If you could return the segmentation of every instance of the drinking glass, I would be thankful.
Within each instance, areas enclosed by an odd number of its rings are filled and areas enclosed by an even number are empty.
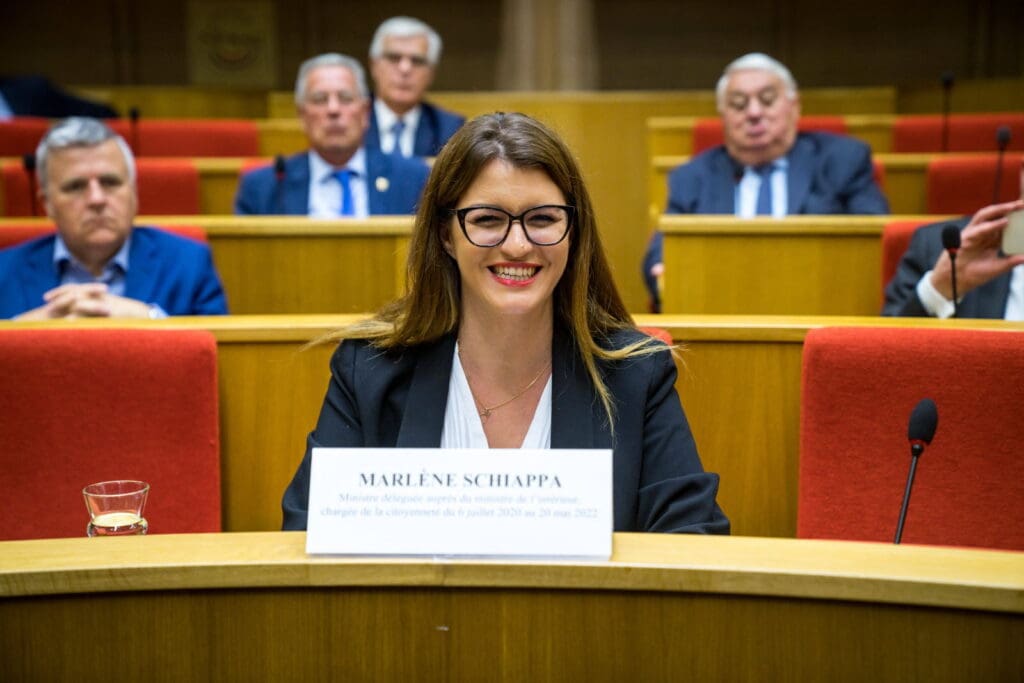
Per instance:
[[[87,532],[88,537],[105,536],[144,535],[148,530],[148,521],[142,516],[150,487],[148,483],[135,480],[115,480],[90,484],[83,489],[83,495],[90,517]]]

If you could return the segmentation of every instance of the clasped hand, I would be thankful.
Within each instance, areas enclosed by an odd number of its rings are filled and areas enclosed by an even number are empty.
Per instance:
[[[43,297],[45,303],[39,307],[17,316],[17,320],[71,319],[90,317],[145,318],[149,316],[149,306],[140,301],[111,294],[104,283],[64,284],[46,292]]]

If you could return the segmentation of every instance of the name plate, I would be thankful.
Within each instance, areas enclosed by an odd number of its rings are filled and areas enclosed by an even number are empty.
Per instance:
[[[612,551],[612,452],[608,450],[562,449],[425,449],[313,448],[312,456],[306,553],[314,554],[559,557],[608,560]]]

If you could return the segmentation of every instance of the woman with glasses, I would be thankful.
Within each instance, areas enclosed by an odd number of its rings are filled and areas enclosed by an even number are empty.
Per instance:
[[[579,169],[565,144],[539,122],[523,115],[497,113],[471,120],[452,137],[437,157],[420,204],[410,245],[406,294],[368,319],[331,335],[341,342],[331,361],[332,376],[317,426],[308,439],[307,452],[283,499],[284,529],[306,529],[311,448],[316,447],[613,448],[614,530],[727,533],[730,525],[715,501],[718,475],[704,472],[674,386],[676,370],[670,347],[637,331],[616,289],[598,234],[593,208]]]

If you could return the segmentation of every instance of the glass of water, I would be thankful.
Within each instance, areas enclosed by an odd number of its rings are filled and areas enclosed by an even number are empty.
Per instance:
[[[148,483],[135,480],[114,480],[90,484],[83,489],[84,500],[90,516],[87,532],[88,537],[106,536],[143,535],[148,532],[148,521],[142,516],[150,487]]]

